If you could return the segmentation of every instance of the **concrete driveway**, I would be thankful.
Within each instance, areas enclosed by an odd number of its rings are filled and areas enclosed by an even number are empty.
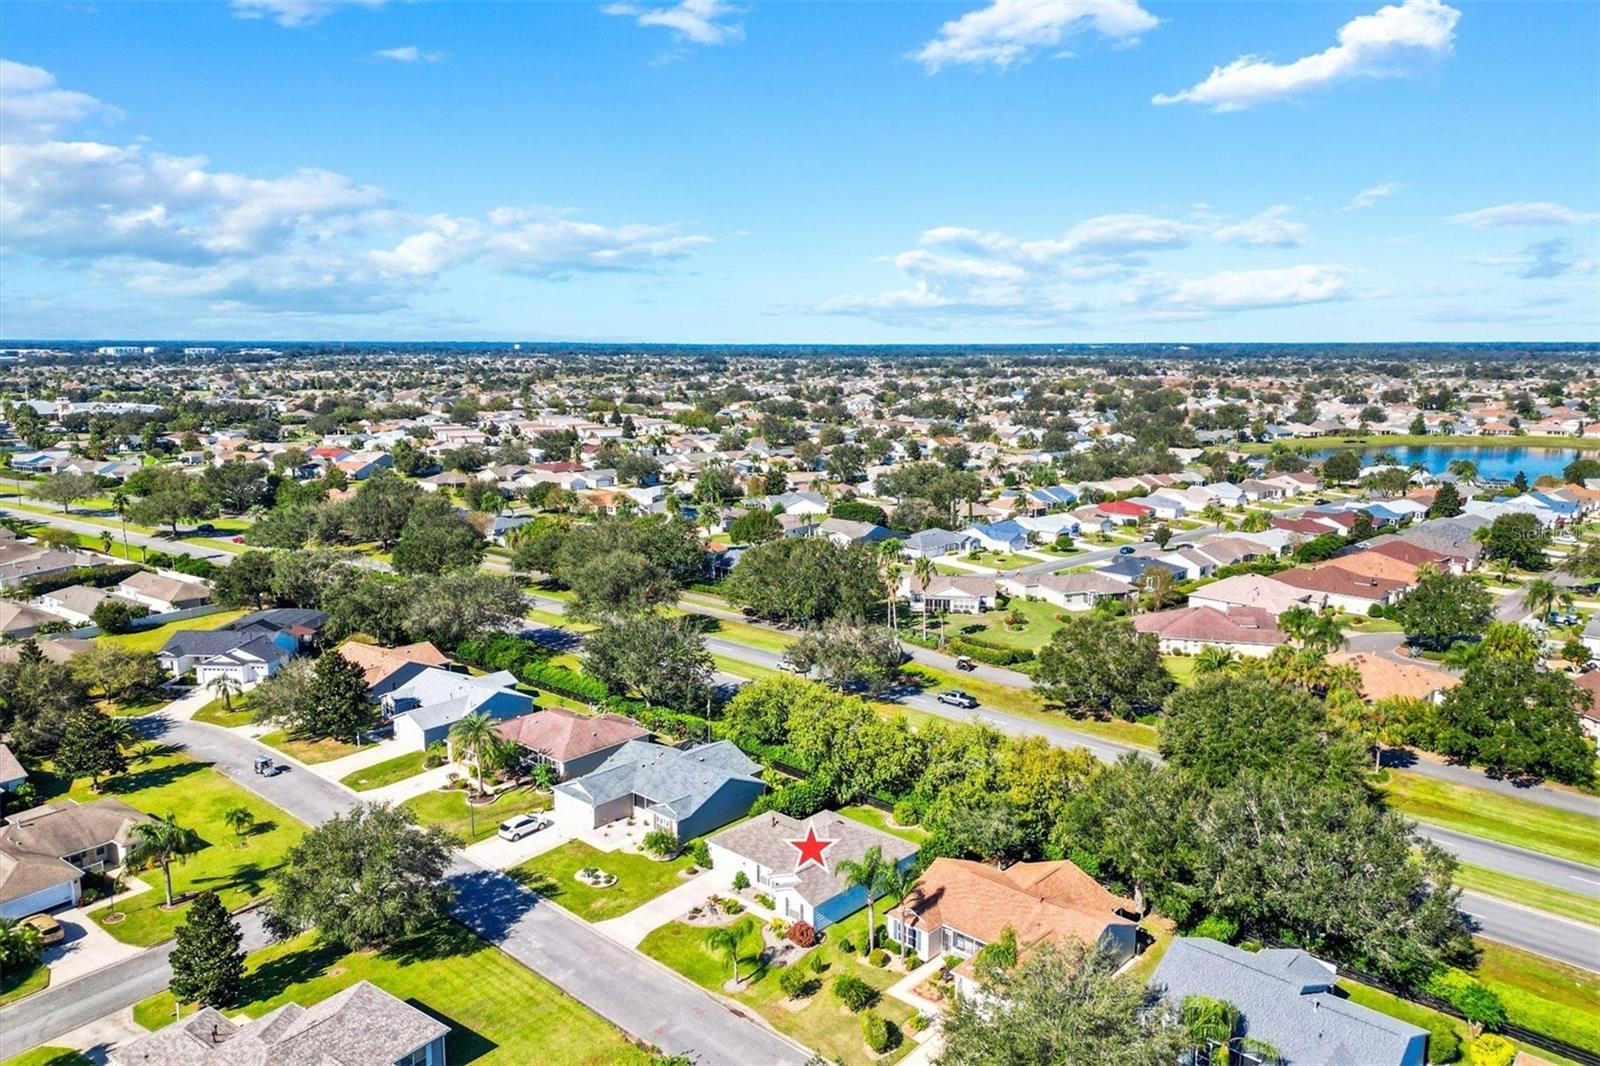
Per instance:
[[[709,871],[702,872],[621,916],[594,924],[595,928],[627,947],[634,948],[652,931],[685,915],[691,908],[704,902],[709,895],[723,887],[723,882],[710,876]]]
[[[54,914],[66,934],[64,941],[48,947],[40,958],[50,969],[52,985],[58,985],[141,953],[144,948],[119,942],[95,922],[83,908],[74,908]]]

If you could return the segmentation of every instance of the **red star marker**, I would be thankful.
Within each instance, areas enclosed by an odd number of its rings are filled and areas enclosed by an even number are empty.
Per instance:
[[[824,852],[837,841],[820,838],[816,835],[814,826],[808,825],[806,838],[800,839],[792,839],[788,841],[799,853],[795,870],[796,874],[812,863],[822,867],[826,872],[827,868]]]

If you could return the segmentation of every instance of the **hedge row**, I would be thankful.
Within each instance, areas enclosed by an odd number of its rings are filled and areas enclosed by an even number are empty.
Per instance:
[[[996,666],[1010,666],[1033,661],[1036,655],[1030,650],[1004,647],[964,636],[957,636],[950,639],[949,648],[954,654],[967,656],[977,661]]]
[[[594,678],[558,665],[539,660],[528,660],[514,670],[519,679],[530,685],[570,698],[583,700],[593,703],[605,701],[610,694],[607,686]]]
[[[136,564],[114,564],[110,565],[75,568],[67,573],[35,578],[21,582],[19,587],[26,599],[80,584],[101,588],[115,586],[133,574],[144,571],[146,567]]]

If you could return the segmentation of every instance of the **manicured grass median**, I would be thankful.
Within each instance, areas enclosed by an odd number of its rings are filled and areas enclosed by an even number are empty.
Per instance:
[[[1401,771],[1392,771],[1381,787],[1394,808],[1418,820],[1457,831],[1591,865],[1600,866],[1600,819],[1481,789],[1472,788]]]
[[[411,811],[421,823],[442,828],[469,844],[494,835],[499,823],[513,815],[548,810],[552,804],[550,795],[524,786],[499,793],[493,802],[469,808],[465,789],[432,791],[405,801],[402,806]]]
[[[866,935],[866,909],[827,929],[824,941],[815,950],[827,963],[826,969],[815,977],[816,990],[795,1010],[786,1008],[775,970],[761,969],[730,998],[759,1014],[775,1028],[817,1052],[823,1060],[851,1063],[888,1063],[900,1060],[914,1045],[909,1022],[914,1012],[903,1002],[883,995],[871,1009],[900,1028],[903,1035],[900,1045],[882,1057],[871,1055],[864,1044],[861,1015],[849,1012],[831,990],[831,983],[840,973],[850,973],[883,992],[904,975],[895,968],[879,968],[861,961],[860,955],[846,955],[839,946],[847,939],[860,948]],[[650,932],[638,949],[714,993],[725,995],[723,984],[731,977],[726,961],[705,946],[709,928],[674,922]],[[750,975],[755,960],[747,959],[741,963],[741,976]]]
[[[1561,889],[1539,882],[1467,864],[1460,864],[1453,879],[1460,887],[1600,927],[1600,899]]]
[[[140,810],[159,817],[171,814],[200,837],[201,846],[171,867],[174,896],[206,890],[215,891],[229,910],[241,907],[267,892],[272,874],[282,866],[287,851],[304,833],[303,825],[285,812],[250,793],[207,765],[177,753],[141,761],[128,773],[104,782],[101,795],[117,798]],[[108,923],[109,905],[98,906],[90,915],[118,940],[137,945],[152,945],[168,938],[187,912],[183,906],[169,912],[163,909],[164,893],[160,868],[152,868],[137,875],[152,887],[115,905],[124,918]],[[240,841],[224,820],[224,813],[240,806],[252,814],[256,826]],[[68,795],[79,802],[91,802],[98,797],[90,791],[88,780],[78,780]]]
[[[423,772],[425,752],[411,751],[362,769],[354,771],[341,779],[341,783],[358,792],[367,791],[405,780]]]
[[[686,855],[665,863],[630,851],[602,852],[583,842],[573,840],[530,860],[511,870],[511,875],[533,890],[587,920],[596,922],[619,916],[681,884],[679,873],[693,863]],[[617,877],[617,884],[605,889],[592,888],[576,880],[573,875],[585,867],[598,867]]]
[[[96,639],[104,642],[118,645],[132,652],[158,652],[171,636],[180,631],[206,631],[218,629],[243,616],[246,612],[242,610],[230,610],[164,624],[160,626],[119,635],[105,635]]]
[[[0,980],[0,1007],[45,989],[50,984],[50,972],[48,967],[42,964],[36,964],[30,969],[8,968]]]
[[[451,1066],[524,1066],[531,1063],[558,1063],[588,1066],[643,1066],[649,1060],[608,1023],[511,958],[459,926],[448,924],[433,935],[402,943],[385,952],[352,952],[315,945],[308,934],[251,954],[247,963],[244,1013],[255,1018],[292,1001],[306,1008],[364,979],[451,1025],[446,1054]],[[172,1022],[175,1008],[170,993],[161,993],[134,1007],[135,1021],[156,1030]]]

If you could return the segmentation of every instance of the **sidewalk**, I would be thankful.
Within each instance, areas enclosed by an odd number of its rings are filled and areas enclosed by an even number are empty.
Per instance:
[[[444,787],[451,773],[463,776],[467,774],[466,769],[454,763],[446,763],[397,782],[364,792],[358,793],[363,800],[369,802],[380,802],[396,805],[414,797]]]
[[[364,745],[361,750],[342,757],[311,765],[307,768],[317,775],[336,782],[353,772],[404,754],[405,750],[391,740]]]
[[[935,1020],[935,1025],[919,1032],[907,1026],[904,1035],[918,1044],[901,1061],[902,1066],[929,1066],[944,1048],[940,1023],[943,1015],[943,1008],[913,991],[936,973],[943,965],[943,956],[938,956],[913,970],[888,989],[885,994],[907,1004],[919,1013]]]

